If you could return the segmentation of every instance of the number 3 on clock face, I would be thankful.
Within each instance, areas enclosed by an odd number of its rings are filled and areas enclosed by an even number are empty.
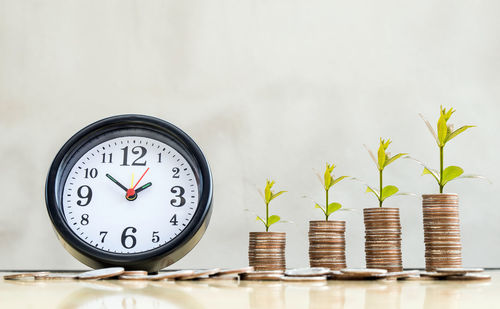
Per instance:
[[[64,184],[62,208],[69,227],[82,240],[94,247],[111,253],[134,253],[143,252],[163,246],[179,235],[192,219],[198,207],[199,191],[197,179],[191,166],[184,156],[172,147],[153,138],[138,136],[125,136],[110,139],[100,143],[83,153],[70,170]]]

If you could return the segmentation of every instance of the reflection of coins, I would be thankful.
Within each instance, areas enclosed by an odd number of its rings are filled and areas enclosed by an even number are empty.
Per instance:
[[[345,221],[309,221],[309,252],[310,268],[324,268],[336,270],[346,267],[345,250]]]
[[[437,268],[461,268],[462,263],[461,258],[461,245],[460,226],[458,206],[458,194],[430,194],[422,196],[424,237],[426,266],[426,271],[433,271]]]
[[[279,270],[284,271],[286,267],[285,254],[286,238],[286,234],[281,232],[249,232],[249,248],[248,252],[249,264],[255,271],[270,270]]]
[[[79,279],[100,279],[113,277],[118,276],[124,273],[124,268],[120,267],[112,267],[110,268],[104,268],[81,273],[76,277]]]
[[[401,241],[402,237],[400,220],[398,208],[368,208],[363,210],[365,229],[365,257],[367,268],[380,268],[392,272],[402,272],[402,266]]]

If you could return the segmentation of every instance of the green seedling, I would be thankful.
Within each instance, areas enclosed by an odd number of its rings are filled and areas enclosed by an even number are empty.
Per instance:
[[[379,202],[379,207],[382,207],[385,199],[394,195],[402,195],[408,193],[398,193],[399,189],[393,185],[388,185],[383,188],[383,172],[386,167],[398,159],[408,154],[404,153],[400,153],[395,155],[391,157],[390,153],[386,151],[391,143],[390,139],[385,140],[381,138],[380,141],[380,145],[377,154],[377,159],[372,151],[366,148],[377,167],[379,172],[379,190],[366,185],[367,189],[366,192],[370,192],[374,194],[377,198]]]
[[[265,226],[266,232],[268,232],[271,225],[280,222],[281,218],[277,215],[273,215],[269,216],[269,205],[271,201],[282,194],[286,192],[287,191],[280,191],[276,193],[272,192],[272,188],[275,183],[275,181],[266,180],[266,184],[264,194],[261,194],[264,200],[266,207],[266,214],[265,221],[259,216],[257,216],[257,220],[260,220]]]
[[[463,175],[464,172],[462,168],[457,166],[452,166],[444,167],[444,149],[448,142],[468,129],[474,127],[473,125],[466,125],[454,130],[453,124],[448,124],[448,121],[454,112],[453,108],[447,110],[441,106],[440,109],[440,116],[437,125],[437,134],[429,122],[420,113],[420,117],[423,119],[429,130],[434,137],[438,146],[440,155],[439,162],[440,160],[440,167],[439,171],[427,167],[421,162],[417,160],[416,161],[421,164],[424,168],[422,175],[432,175],[439,185],[439,192],[442,193],[444,188],[447,183],[453,180],[467,178],[484,178],[483,176],[475,175]]]
[[[318,174],[317,175],[324,188],[325,192],[326,201],[324,206],[320,204],[315,202],[315,207],[321,209],[325,216],[325,220],[328,221],[330,215],[335,212],[341,209],[342,207],[341,203],[335,202],[329,203],[329,192],[332,187],[336,184],[344,179],[348,178],[350,176],[341,176],[337,178],[334,178],[333,171],[336,165],[332,164],[326,163],[326,167],[323,178]]]

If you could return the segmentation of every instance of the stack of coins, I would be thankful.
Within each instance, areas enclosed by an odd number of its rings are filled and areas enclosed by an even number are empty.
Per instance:
[[[370,208],[364,209],[365,237],[365,243],[366,265],[367,268],[385,269],[389,272],[397,272],[402,271],[401,236],[401,229],[399,212],[399,208]]]
[[[423,195],[423,214],[424,236],[425,248],[426,270],[433,271],[437,268],[460,268],[462,265],[460,227],[459,221],[458,198],[458,194],[432,194],[428,195]]]
[[[255,271],[271,271],[276,270],[285,271],[286,266],[285,255],[286,233],[282,232],[249,232],[249,265],[254,267]]]
[[[335,270],[346,268],[345,247],[345,221],[310,221],[309,232],[309,251],[310,267],[323,267]]]

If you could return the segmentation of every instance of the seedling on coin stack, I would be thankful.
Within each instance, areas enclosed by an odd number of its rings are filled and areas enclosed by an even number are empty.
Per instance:
[[[423,175],[431,175],[437,182],[439,189],[439,194],[422,194],[423,200],[424,238],[426,250],[426,271],[432,271],[438,268],[460,268],[462,264],[458,202],[458,194],[454,193],[443,193],[444,188],[450,181],[467,178],[485,178],[478,175],[464,175],[463,169],[457,166],[451,166],[445,167],[444,162],[444,151],[445,147],[449,142],[460,134],[475,126],[465,125],[455,130],[453,125],[448,123],[451,117],[456,112],[451,108],[448,110],[441,106],[439,118],[436,125],[437,133],[429,122],[420,114],[427,127],[433,136],[439,149],[439,160],[440,164],[439,171],[428,167],[418,160],[413,159],[423,166]]]
[[[367,149],[377,168],[379,173],[379,188],[378,190],[367,185],[367,192],[373,193],[378,199],[378,207],[372,208],[366,208],[363,210],[364,214],[365,230],[365,246],[366,262],[367,268],[378,268],[385,269],[390,272],[397,272],[402,271],[401,238],[401,229],[399,212],[399,208],[392,208],[382,207],[385,200],[390,197],[396,195],[401,195],[407,193],[399,193],[399,189],[393,185],[383,186],[383,172],[387,166],[406,155],[406,153],[400,153],[392,156],[387,152],[388,148],[391,143],[390,139],[380,139],[380,143],[376,158],[372,151]]]
[[[309,221],[309,255],[311,267],[324,267],[336,270],[346,268],[345,253],[345,221],[329,221],[329,217],[335,212],[341,210],[342,206],[339,202],[330,202],[330,190],[335,185],[349,176],[341,176],[335,179],[333,172],[335,165],[327,163],[323,177],[317,174],[325,192],[325,204],[323,205],[315,202],[315,207],[321,209],[325,217],[325,220]]]
[[[273,225],[283,220],[277,215],[269,215],[269,210],[270,202],[287,191],[274,192],[272,189],[276,181],[267,180],[264,191],[261,195],[265,202],[266,210],[265,220],[261,216],[257,216],[257,220],[262,222],[265,227],[265,232],[249,232],[249,265],[254,267],[255,271],[284,271],[286,267],[285,256],[286,233],[282,232],[269,232],[269,228]]]

